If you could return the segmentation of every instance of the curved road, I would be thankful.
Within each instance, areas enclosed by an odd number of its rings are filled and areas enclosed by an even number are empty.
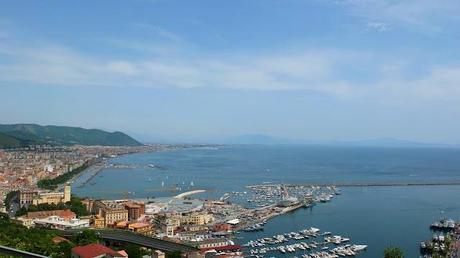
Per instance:
[[[194,247],[186,245],[164,240],[143,235],[124,230],[95,230],[101,239],[112,241],[117,241],[121,242],[134,244],[145,247],[153,249],[162,251],[169,252],[179,251],[183,253],[195,252],[199,250]],[[77,231],[66,231],[64,235],[73,235],[79,232]]]

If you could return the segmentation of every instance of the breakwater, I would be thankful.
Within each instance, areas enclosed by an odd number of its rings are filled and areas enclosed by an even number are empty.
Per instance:
[[[330,186],[343,187],[381,187],[404,186],[451,186],[460,185],[460,181],[453,181],[451,182],[393,182],[387,183],[381,182],[359,183],[334,183],[328,184],[324,183],[320,184],[307,183],[301,184],[284,184],[285,187],[311,187],[315,186],[324,187]],[[250,185],[246,186],[248,188],[254,188],[266,186],[275,186],[280,184],[258,184],[254,185]]]

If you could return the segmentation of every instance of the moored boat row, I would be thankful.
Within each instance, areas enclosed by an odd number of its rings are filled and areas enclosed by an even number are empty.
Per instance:
[[[329,232],[320,233],[320,229],[312,227],[296,232],[290,232],[269,237],[252,240],[243,245],[246,250],[247,256],[252,257],[264,257],[267,253],[276,252],[274,253],[287,254],[300,252],[304,258],[334,258],[348,256],[353,256],[367,248],[367,245],[357,245],[345,244],[351,240],[348,238],[337,235],[333,235]]]

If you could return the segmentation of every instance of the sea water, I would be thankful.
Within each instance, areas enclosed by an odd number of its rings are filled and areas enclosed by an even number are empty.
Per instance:
[[[76,195],[97,198],[117,199],[125,197],[138,198],[170,196],[193,189],[205,189],[209,192],[196,196],[203,198],[218,198],[226,192],[237,191],[248,191],[245,185],[268,183],[324,183],[328,184],[349,183],[400,183],[404,182],[419,183],[448,182],[460,181],[460,150],[445,148],[388,148],[319,146],[305,145],[232,145],[215,148],[194,148],[160,152],[135,154],[123,156],[110,160],[111,163],[135,164],[138,168],[130,169],[105,169],[82,187],[79,187],[88,175],[83,175],[72,184]],[[382,256],[384,248],[391,245],[403,248],[407,257],[419,257],[419,242],[431,237],[428,224],[445,217],[460,220],[460,186],[400,186],[396,187],[344,187],[341,195],[334,198],[331,202],[319,204],[310,209],[302,209],[270,220],[264,231],[241,233],[236,241],[243,243],[253,239],[300,230],[311,226],[350,238],[352,243],[369,245],[368,249],[358,256],[373,258]],[[158,167],[152,169],[147,165],[154,165]],[[273,253],[274,256],[284,256],[279,253]]]

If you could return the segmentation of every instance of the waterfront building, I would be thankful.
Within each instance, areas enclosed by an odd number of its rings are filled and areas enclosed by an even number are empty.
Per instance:
[[[226,246],[233,245],[235,244],[231,241],[224,238],[209,238],[211,239],[206,239],[202,241],[198,242],[195,243],[200,250],[207,250]]]
[[[213,226],[213,231],[218,232],[226,232],[231,231],[233,230],[233,226],[229,224],[225,223],[218,223]]]

